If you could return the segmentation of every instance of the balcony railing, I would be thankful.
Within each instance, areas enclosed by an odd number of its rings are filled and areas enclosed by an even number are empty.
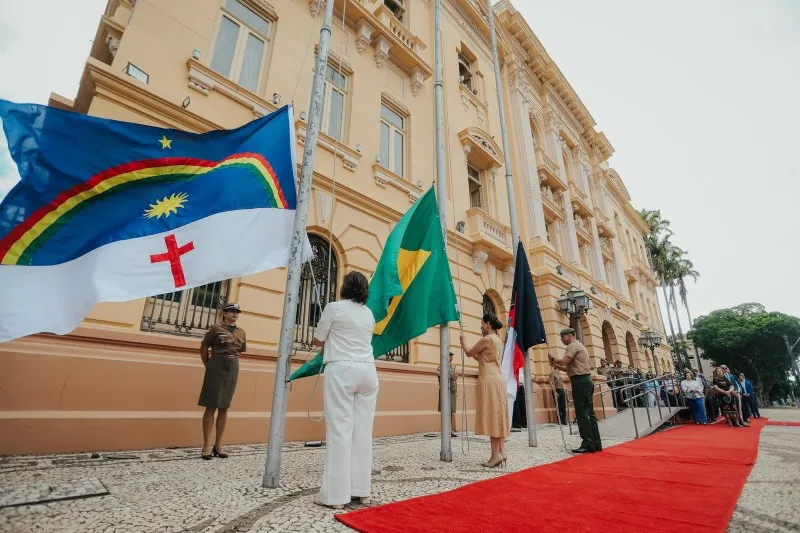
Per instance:
[[[573,207],[574,210],[584,217],[594,217],[594,213],[591,207],[588,197],[585,192],[581,191],[572,181],[569,185],[570,194]]]
[[[395,16],[389,8],[385,4],[381,4],[374,14],[381,22],[384,26],[390,29],[391,33],[397,37],[402,43],[412,51],[416,53],[420,53],[420,48],[425,48],[421,41],[409,31],[407,27],[399,20]]]
[[[584,226],[576,222],[575,226],[576,228],[576,232],[580,240],[582,240],[587,243],[592,243],[593,239],[590,231],[590,227],[584,221]]]
[[[467,211],[469,234],[473,241],[482,242],[491,247],[497,252],[504,254],[510,254],[510,229],[506,226],[495,220],[484,211],[478,208],[472,208]]]
[[[606,216],[599,208],[595,208],[596,221],[598,232],[601,236],[608,237],[610,238],[616,236],[612,229],[611,222],[608,216]]]
[[[560,179],[559,166],[540,148],[536,148],[537,171],[552,188],[563,190],[567,188],[566,184]]]
[[[564,212],[563,203],[561,200],[560,193],[553,193],[552,188],[544,184],[541,188],[541,193],[543,204],[546,210],[549,211],[551,216],[562,218],[564,217]]]

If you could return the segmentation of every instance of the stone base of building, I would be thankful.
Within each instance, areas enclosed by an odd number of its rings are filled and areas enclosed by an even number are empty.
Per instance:
[[[0,378],[0,454],[43,454],[195,446],[201,445],[201,407],[196,406],[204,372],[200,359],[197,340],[165,335],[148,335],[81,327],[69,336],[37,335],[0,345],[0,363],[4,370]],[[375,423],[375,436],[381,436],[440,431],[436,367],[378,361],[380,388]],[[257,348],[242,358],[238,386],[230,411],[225,440],[228,444],[266,442],[268,434],[274,385],[275,353]],[[321,440],[325,433],[325,422],[314,423],[309,419],[322,416],[322,378],[312,396],[315,378],[306,378],[293,383],[289,395],[286,429],[286,441]],[[556,420],[552,397],[545,380],[535,382],[537,422],[544,423]],[[467,392],[468,427],[473,429],[476,371],[467,369],[466,388],[459,382],[457,425],[461,426],[462,393]],[[297,356],[291,367],[297,368],[305,359]]]

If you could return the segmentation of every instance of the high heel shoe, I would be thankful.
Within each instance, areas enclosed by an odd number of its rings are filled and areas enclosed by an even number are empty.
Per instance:
[[[212,454],[217,457],[224,459],[228,458],[230,456],[226,453],[222,453],[218,450],[216,445],[215,444],[212,448]]]
[[[201,450],[201,458],[204,460],[210,460],[212,459],[212,455],[211,453],[207,454],[205,454],[204,455],[203,450]]]
[[[499,466],[503,466],[506,461],[505,457],[501,454],[492,457],[488,462],[482,463],[482,466],[489,468],[493,468]]]

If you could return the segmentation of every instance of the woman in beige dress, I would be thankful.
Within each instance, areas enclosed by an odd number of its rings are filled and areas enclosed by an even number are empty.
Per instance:
[[[510,426],[506,390],[506,383],[501,370],[501,361],[503,346],[497,332],[502,328],[502,324],[494,314],[488,313],[483,318],[480,326],[483,337],[471,349],[466,346],[464,334],[460,337],[461,345],[467,355],[477,360],[479,364],[479,370],[476,394],[476,409],[475,434],[490,436],[492,456],[483,466],[492,467],[505,465],[504,440],[509,434]]]

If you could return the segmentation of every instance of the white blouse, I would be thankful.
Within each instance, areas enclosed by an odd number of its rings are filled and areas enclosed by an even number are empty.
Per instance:
[[[315,331],[315,339],[325,342],[323,360],[325,364],[338,361],[350,361],[374,363],[373,352],[371,342],[376,323],[371,310],[366,306],[347,299],[326,304]]]

